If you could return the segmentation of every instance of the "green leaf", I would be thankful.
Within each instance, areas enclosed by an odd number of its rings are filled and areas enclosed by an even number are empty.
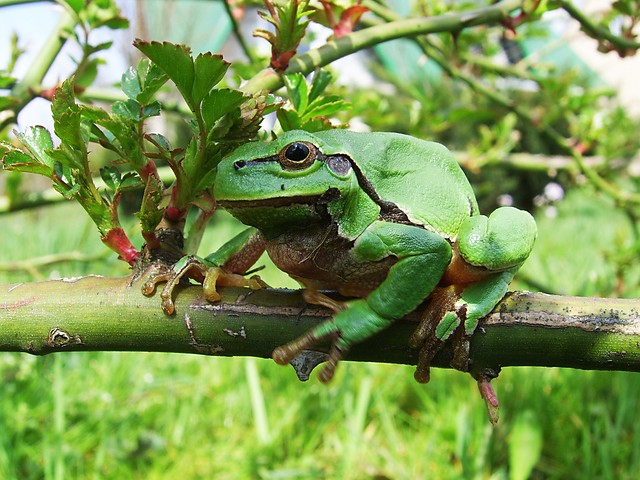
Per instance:
[[[133,172],[126,172],[121,179],[120,185],[120,189],[127,189],[134,188],[138,187],[141,183],[140,178],[137,173]]]
[[[121,88],[124,93],[131,99],[137,99],[138,95],[142,92],[142,89],[139,78],[138,70],[132,66],[127,69],[121,76]]]
[[[61,141],[79,150],[84,150],[85,145],[80,126],[81,117],[79,108],[75,102],[73,87],[73,79],[66,80],[57,88],[52,100],[51,108],[54,122],[54,131]]]
[[[84,6],[84,0],[62,0],[78,15],[83,8]]]
[[[294,111],[291,110],[279,109],[276,114],[281,127],[284,131],[288,131],[300,129],[301,123],[300,116]]]
[[[311,85],[311,89],[308,96],[310,102],[312,102],[318,98],[326,89],[333,79],[333,75],[329,71],[325,70],[318,70],[314,76]]]
[[[113,103],[112,108],[113,113],[132,120],[137,121],[141,118],[141,113],[142,107],[137,101],[132,99],[128,99],[127,101],[117,101]]]
[[[243,93],[237,90],[225,89],[220,90],[213,90],[203,99],[202,106],[202,114],[208,128],[212,128],[217,120],[218,120],[235,109],[238,109],[238,116],[240,113],[239,107],[244,99]]]
[[[124,93],[131,99],[138,101],[140,104],[145,105],[149,103],[157,91],[169,78],[159,67],[152,63],[147,59],[142,59],[139,63],[137,68],[131,67],[124,72],[121,78],[121,87]]]
[[[47,167],[51,176],[55,160],[51,157],[49,153],[53,148],[53,144],[51,136],[48,130],[41,126],[33,126],[27,128],[23,133],[16,132],[17,137],[32,155],[33,159]]]
[[[75,184],[68,188],[61,184],[56,183],[52,187],[61,194],[68,200],[74,199],[75,194],[76,196],[80,189],[80,184]]]
[[[148,133],[150,134],[145,134],[145,138],[157,148],[164,157],[170,158],[171,156],[172,147],[168,139],[163,135],[155,133]]]
[[[134,46],[147,56],[155,64],[173,81],[192,111],[196,111],[197,105],[192,95],[195,77],[194,65],[189,48],[183,45],[179,45],[166,42],[161,43],[157,42],[148,42],[137,39],[134,42]]]
[[[90,55],[101,51],[107,50],[112,46],[113,42],[111,41],[106,41],[108,42],[104,42],[94,45],[85,45],[86,53],[86,54]]]
[[[74,79],[76,85],[83,87],[89,87],[93,83],[96,78],[98,74],[98,66],[106,63],[103,59],[97,58],[90,58],[84,65],[82,69],[78,71]]]
[[[186,150],[182,165],[185,173],[189,179],[195,182],[197,174],[196,169],[198,151],[197,146],[197,140],[195,136],[190,142]]]
[[[34,160],[32,157],[17,149],[11,149],[5,151],[5,152],[1,159],[4,168],[8,170],[20,171],[21,172],[38,174],[50,177],[52,176],[53,170],[46,165]],[[0,153],[2,150],[3,145],[0,145]]]
[[[106,166],[100,169],[100,174],[107,187],[114,191],[132,188],[140,185],[140,179],[135,172],[128,172],[123,175],[121,173],[115,166]]]
[[[142,91],[136,98],[141,104],[146,105],[152,99],[155,94],[166,82],[169,78],[159,67],[147,59],[144,58],[140,60],[137,70],[139,81]]]
[[[20,100],[15,97],[9,96],[0,97],[0,111],[9,110],[13,107],[14,107],[20,104]]]
[[[229,67],[229,63],[224,61],[221,55],[214,55],[210,53],[205,53],[197,56],[194,62],[194,82],[192,90],[192,96],[193,100],[196,104],[200,104],[204,98],[211,90],[223,77]]]
[[[348,103],[344,101],[341,97],[335,96],[330,96],[326,97],[322,97],[313,102],[304,113],[303,118],[310,118],[320,116],[329,116],[334,115],[344,110]]]
[[[147,180],[144,191],[140,211],[135,214],[140,220],[143,232],[153,232],[162,219],[164,209],[160,206],[162,202],[162,193],[164,186],[159,178],[154,175],[150,175]]]
[[[0,89],[8,89],[12,88],[15,83],[16,83],[17,79],[9,75],[4,72],[0,72]]]
[[[307,83],[303,75],[299,73],[288,75],[284,76],[284,82],[291,102],[296,110],[302,114],[304,113],[307,107],[309,98],[309,92]]]
[[[106,186],[111,189],[115,190],[119,188],[121,180],[121,175],[119,170],[113,166],[107,166],[100,169],[100,175]]]

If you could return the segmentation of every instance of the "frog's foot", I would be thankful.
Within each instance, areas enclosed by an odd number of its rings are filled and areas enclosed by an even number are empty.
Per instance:
[[[332,345],[329,352],[326,357],[326,364],[321,371],[319,375],[320,382],[326,383],[331,380],[335,374],[335,370],[339,362],[343,357],[348,349],[348,343],[344,342],[337,331],[333,332],[319,332],[315,329],[286,344],[278,347],[273,351],[272,356],[273,360],[280,365],[286,365],[290,363],[304,351],[309,349],[326,339],[331,338],[333,339]],[[333,321],[328,321],[331,327],[334,326]]]
[[[202,283],[205,300],[212,302],[219,301],[221,297],[217,290],[217,286],[235,286],[248,287],[255,291],[268,286],[256,275],[248,279],[241,275],[224,271],[222,268],[209,266],[196,256],[189,256],[183,258],[171,268],[166,268],[154,273],[148,281],[142,286],[142,293],[146,295],[152,295],[158,283],[167,282],[161,293],[161,303],[163,311],[168,315],[172,315],[175,311],[175,305],[172,298],[174,289],[184,279],[191,278]]]
[[[381,317],[368,306],[365,300],[356,300],[348,303],[347,307],[338,313],[330,320],[324,322],[298,338],[284,345],[277,347],[273,352],[272,357],[277,364],[286,365],[302,352],[328,339],[332,340],[326,363],[319,375],[320,382],[326,383],[332,379],[339,362],[349,350],[350,346],[367,338],[389,325],[393,321]]]
[[[151,274],[150,278],[146,281],[142,287],[142,294],[149,296],[155,292],[158,283],[167,282],[161,293],[161,303],[163,311],[168,315],[172,315],[175,311],[175,307],[172,297],[173,291],[178,284],[185,279],[192,278],[202,282],[206,276],[208,268],[199,257],[192,256],[184,257],[171,267],[166,267]]]
[[[466,304],[460,305],[458,302],[461,296],[461,289],[455,286],[436,289],[422,315],[418,326],[409,339],[409,345],[413,348],[420,349],[416,371],[414,377],[419,383],[428,383],[430,379],[430,365],[434,357],[442,347],[445,341],[452,337],[453,345],[453,358],[450,366],[462,371],[468,371],[469,347],[469,337],[465,334],[461,319],[464,318]]]

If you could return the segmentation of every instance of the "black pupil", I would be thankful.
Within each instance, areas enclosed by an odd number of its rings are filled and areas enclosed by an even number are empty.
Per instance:
[[[296,142],[287,147],[285,154],[286,158],[292,161],[298,162],[303,161],[308,157],[309,153],[309,148],[306,144]]]

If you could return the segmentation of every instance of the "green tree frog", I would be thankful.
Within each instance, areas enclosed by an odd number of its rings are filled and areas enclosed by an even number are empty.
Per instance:
[[[500,207],[488,217],[480,215],[474,193],[465,175],[447,148],[439,144],[396,133],[359,133],[340,129],[318,132],[288,131],[272,142],[254,142],[241,146],[219,164],[213,192],[217,202],[243,223],[255,228],[242,233],[242,242],[232,242],[203,262],[206,269],[205,294],[216,300],[215,284],[261,286],[241,276],[265,249],[276,266],[298,281],[305,288],[305,300],[333,308],[334,317],[295,340],[274,350],[273,357],[278,364],[287,364],[299,353],[329,339],[332,343],[326,365],[319,376],[323,382],[332,378],[337,364],[351,346],[385,329],[396,320],[421,307],[421,321],[408,342],[420,350],[415,379],[428,382],[430,362],[442,344],[450,338],[455,339],[452,366],[468,372],[468,341],[482,317],[488,314],[503,297],[516,271],[530,254],[536,237],[536,225],[530,213],[511,207]],[[340,304],[319,293],[330,289],[352,299]],[[170,284],[163,294],[166,310],[172,311]]]

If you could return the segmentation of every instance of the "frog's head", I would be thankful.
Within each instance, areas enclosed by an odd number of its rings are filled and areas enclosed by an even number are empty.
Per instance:
[[[245,224],[251,225],[263,230],[280,230],[283,226],[294,227],[326,219],[328,215],[335,216],[336,212],[344,210],[343,204],[360,192],[357,177],[349,157],[340,153],[333,147],[312,134],[300,131],[289,131],[272,142],[255,142],[241,146],[219,164],[215,183],[214,196],[219,203]]]

